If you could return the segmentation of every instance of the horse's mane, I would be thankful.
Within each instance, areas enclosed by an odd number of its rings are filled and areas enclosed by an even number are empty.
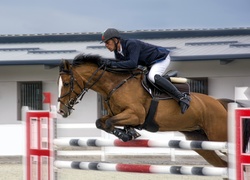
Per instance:
[[[75,60],[73,60],[72,65],[73,66],[78,66],[87,62],[93,63],[98,65],[101,59],[101,56],[97,55],[86,54],[82,54],[78,56],[80,57]]]
[[[100,61],[102,60],[102,57],[98,55],[86,54],[82,54],[75,56],[79,58],[75,58],[75,60],[73,60],[71,64],[72,64],[73,68],[75,66],[79,66],[85,63],[91,63],[95,64],[99,66],[101,65]],[[106,67],[105,65],[105,70],[110,72],[123,74],[123,73],[127,74],[131,74],[134,70],[137,70],[137,68],[133,69],[128,69],[116,68]],[[109,60],[113,60],[115,59],[111,59]]]

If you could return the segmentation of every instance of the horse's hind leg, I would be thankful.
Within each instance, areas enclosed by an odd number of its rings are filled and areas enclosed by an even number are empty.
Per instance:
[[[215,151],[203,150],[194,150],[200,155],[210,164],[217,167],[227,167],[228,165],[228,163],[219,157],[219,156]]]
[[[205,150],[195,150],[198,154],[204,158],[207,162],[214,166],[219,167],[227,167],[227,162],[222,159],[215,151]],[[206,135],[203,131],[199,130],[201,131],[182,132],[185,136],[187,140],[193,140],[204,141],[208,141],[208,139]]]

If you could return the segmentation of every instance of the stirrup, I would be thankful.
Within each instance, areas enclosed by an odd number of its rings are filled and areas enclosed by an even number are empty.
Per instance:
[[[187,103],[185,104],[189,105],[191,99],[187,94],[183,94],[183,98],[182,96],[179,100],[181,102]]]
[[[191,98],[186,94],[184,94],[184,95],[181,99],[180,97],[179,104],[181,107],[181,113],[184,114],[185,112],[189,107]]]

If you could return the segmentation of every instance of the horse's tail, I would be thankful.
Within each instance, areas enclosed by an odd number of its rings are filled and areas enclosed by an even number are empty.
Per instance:
[[[236,102],[230,99],[217,99],[223,106],[227,111],[228,109],[228,104],[231,103]],[[241,106],[241,105],[240,104],[240,106]]]
[[[245,118],[247,119],[244,119],[242,125],[243,125],[242,129],[243,127],[243,144],[242,148],[243,152],[246,152],[248,145],[250,137],[250,120],[249,118]],[[228,109],[228,103],[236,102],[234,101],[230,99],[218,99],[218,100],[223,106],[227,111]],[[241,103],[237,102],[236,103],[241,107],[243,107],[245,106]]]

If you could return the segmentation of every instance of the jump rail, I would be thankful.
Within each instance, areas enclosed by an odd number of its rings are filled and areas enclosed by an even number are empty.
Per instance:
[[[146,147],[158,147],[171,148],[175,148],[191,150],[195,149],[212,150],[226,150],[227,148],[227,142],[223,142],[203,141],[198,141],[168,140],[164,141],[150,140],[142,139],[138,140],[134,140],[127,142],[122,142],[122,141],[118,139],[114,140],[102,139],[86,139],[82,138],[84,139],[54,139],[53,143],[57,146],[67,146],[94,147]]]
[[[210,176],[227,176],[227,168],[205,167],[182,166],[175,166],[157,165],[135,164],[124,164],[116,163],[94,162],[90,162],[68,161],[60,161],[58,160],[54,162],[54,166],[58,168],[80,169],[85,170],[90,170],[109,171],[130,172],[145,173],[166,174],[176,174],[189,175]]]
[[[233,103],[229,108],[229,121],[228,125],[230,138],[228,143],[226,142],[189,141],[173,140],[169,140],[164,142],[153,140],[136,140],[128,142],[123,142],[119,140],[95,139],[73,139],[69,140],[63,139],[54,139],[56,133],[54,131],[53,123],[56,124],[56,117],[53,112],[45,111],[28,111],[25,118],[26,120],[26,159],[26,173],[25,175],[27,180],[40,180],[45,175],[47,180],[54,180],[57,176],[54,167],[59,168],[67,168],[91,170],[110,171],[132,172],[149,173],[179,174],[188,175],[217,176],[224,176],[229,177],[229,179],[239,180],[243,179],[244,174],[243,167],[250,165],[250,155],[244,152],[242,152],[241,139],[243,135],[241,123],[247,119],[250,119],[250,108],[246,109],[236,108],[237,104]],[[229,168],[203,167],[181,166],[150,165],[140,164],[124,164],[100,162],[89,162],[67,161],[63,161],[57,160],[53,162],[53,155],[57,156],[52,146],[53,142],[57,146],[92,146],[103,147],[108,146],[131,147],[164,147],[188,149],[220,150],[228,149],[229,153]],[[44,169],[44,163],[47,162],[47,167]]]

